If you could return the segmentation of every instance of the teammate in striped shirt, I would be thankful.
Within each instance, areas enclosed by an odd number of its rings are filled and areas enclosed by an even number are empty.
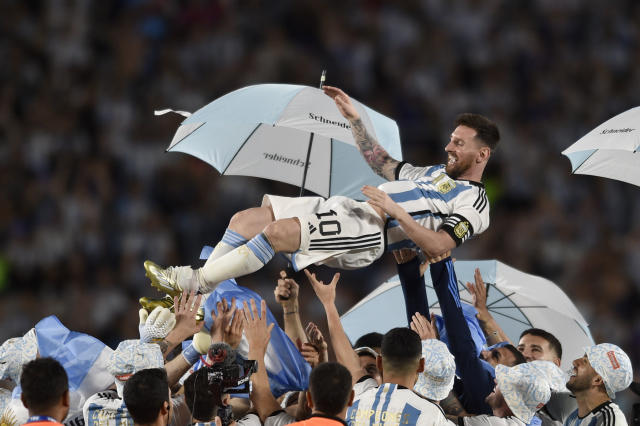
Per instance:
[[[348,409],[346,419],[347,423],[352,426],[385,424],[390,425],[454,425],[446,419],[444,413],[438,404],[427,399],[413,390],[417,377],[424,369],[424,358],[422,358],[422,344],[417,333],[407,328],[395,328],[386,333],[383,339],[381,360],[383,379],[383,383],[378,386],[376,380],[369,376],[362,377],[354,386],[355,398],[352,406]]]
[[[150,261],[145,261],[145,268],[153,286],[173,295],[187,289],[209,293],[223,280],[249,274],[261,268],[278,252],[289,253],[294,269],[300,270],[311,264],[324,264],[341,269],[354,269],[367,266],[381,256],[386,248],[392,250],[407,247],[418,247],[430,258],[435,258],[487,229],[489,222],[489,205],[481,178],[488,160],[499,139],[499,131],[493,122],[478,114],[462,114],[456,121],[456,126],[446,147],[447,164],[427,167],[418,167],[393,159],[368,133],[347,95],[338,88],[325,87],[325,92],[334,99],[341,113],[350,121],[355,140],[364,157],[375,172],[389,181],[378,188],[366,186],[361,191],[369,198],[368,202],[359,202],[337,195],[326,200],[320,197],[289,198],[266,195],[261,207],[241,211],[233,216],[222,240],[215,248],[202,268],[193,270],[188,266],[162,268]]]
[[[623,414],[617,405],[612,402],[617,392],[623,391],[631,384],[633,377],[631,362],[626,353],[616,345],[604,343],[585,348],[585,355],[573,361],[573,367],[570,378],[566,385],[569,390],[575,395],[578,407],[564,422],[564,426],[626,426],[627,422]]]

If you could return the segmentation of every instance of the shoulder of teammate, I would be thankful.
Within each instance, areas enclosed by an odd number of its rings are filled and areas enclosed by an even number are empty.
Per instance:
[[[414,180],[428,176],[441,169],[444,169],[444,164],[423,166],[418,167],[411,164],[405,161],[400,161],[397,165],[395,169],[395,180]]]
[[[417,392],[413,390],[411,390],[411,392],[421,399],[423,401],[424,401],[428,404],[430,404],[426,406],[432,406],[436,408],[442,415],[446,420],[446,416],[444,411],[440,405],[430,400],[424,396]]]
[[[361,397],[365,393],[368,391],[377,389],[378,385],[377,381],[372,377],[367,375],[362,377],[353,387],[354,393],[356,399]]]

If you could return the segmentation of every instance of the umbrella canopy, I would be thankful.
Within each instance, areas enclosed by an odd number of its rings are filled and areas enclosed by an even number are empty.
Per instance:
[[[586,322],[573,303],[559,287],[549,280],[522,272],[496,260],[483,261],[456,261],[454,265],[458,281],[458,287],[462,301],[472,304],[472,297],[467,290],[465,284],[474,281],[474,271],[476,267],[480,269],[483,279],[489,286],[487,304],[491,313],[510,339],[517,345],[521,331],[530,328],[541,328],[554,334],[563,345],[562,367],[567,369],[573,360],[584,355],[584,347],[593,345],[594,342]],[[383,333],[395,327],[407,326],[403,296],[398,277],[394,276],[363,299],[342,316],[341,321],[349,338],[354,341],[363,334],[374,331]],[[429,272],[424,275],[431,312],[441,314]]]
[[[190,154],[210,164],[223,174],[251,176],[270,179],[296,185],[325,197],[341,195],[363,200],[360,190],[363,184],[378,185],[385,181],[372,171],[359,152],[353,138],[349,123],[339,112],[333,100],[320,89],[305,86],[276,84],[261,84],[238,89],[208,104],[191,115],[179,112],[188,117],[177,130],[167,151],[175,151]],[[393,158],[402,159],[398,128],[395,121],[353,100],[367,130]]]
[[[592,175],[614,179],[640,186],[640,132],[640,107],[635,107],[612,118],[600,125],[562,152],[571,162],[573,173]]]

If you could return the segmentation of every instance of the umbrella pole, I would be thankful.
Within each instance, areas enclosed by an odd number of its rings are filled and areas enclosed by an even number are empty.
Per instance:
[[[304,192],[308,169],[310,156],[314,135],[313,131],[310,135],[308,146],[307,154],[305,164],[302,183],[299,196],[302,197]]]

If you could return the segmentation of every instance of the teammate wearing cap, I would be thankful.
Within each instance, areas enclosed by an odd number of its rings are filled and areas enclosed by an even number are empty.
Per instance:
[[[626,353],[616,345],[605,343],[585,348],[585,355],[573,361],[573,367],[570,378],[566,385],[569,390],[575,395],[578,407],[565,421],[565,426],[578,426],[582,425],[595,426],[626,426],[627,422],[623,414],[617,405],[612,402],[617,392],[624,390],[631,384],[633,377],[631,362]]]
[[[145,268],[153,286],[174,296],[183,289],[197,289],[203,293],[209,293],[223,280],[249,274],[260,269],[278,252],[289,253],[295,270],[300,270],[311,264],[324,264],[341,269],[354,269],[367,266],[381,256],[384,251],[417,246],[430,258],[434,258],[487,229],[489,225],[489,204],[481,179],[486,165],[500,138],[497,126],[485,117],[475,114],[463,114],[459,116],[445,150],[447,154],[447,164],[419,167],[393,159],[368,132],[348,96],[339,89],[325,86],[325,92],[334,99],[342,115],[349,120],[358,147],[373,170],[388,181],[377,188],[366,186],[361,190],[370,200],[362,203],[339,195],[325,200],[320,197],[289,198],[265,195],[262,207],[241,211],[233,216],[223,237],[201,269],[193,270],[188,266],[162,268],[150,261],[145,262]]]
[[[484,415],[460,417],[458,423],[462,426],[522,426],[534,424],[536,411],[547,402],[551,394],[552,389],[562,386],[562,379],[558,384],[558,378],[563,376],[558,367],[546,361],[537,361],[533,363],[525,363],[510,367],[499,364],[496,368],[496,383],[492,392],[486,397],[486,401],[492,410],[492,415]],[[539,362],[545,365],[534,365]]]

